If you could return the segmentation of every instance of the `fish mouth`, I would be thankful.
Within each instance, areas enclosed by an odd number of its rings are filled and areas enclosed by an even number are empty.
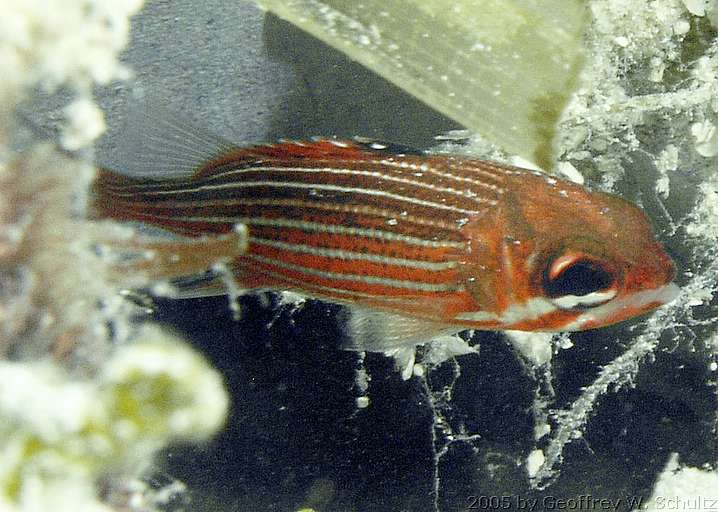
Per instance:
[[[680,293],[680,289],[675,283],[671,282],[660,287],[641,291],[622,298],[615,299],[603,305],[595,307],[589,311],[582,314],[567,326],[566,330],[583,330],[601,327],[613,324],[650,311],[669,303],[676,299]]]

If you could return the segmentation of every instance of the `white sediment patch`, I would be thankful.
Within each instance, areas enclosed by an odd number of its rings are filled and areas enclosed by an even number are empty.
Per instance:
[[[170,440],[184,438],[204,440],[223,424],[228,406],[228,398],[220,375],[185,344],[153,327],[144,329],[136,343],[124,347],[110,357],[96,379],[82,379],[72,376],[49,361],[37,363],[0,362],[0,459],[0,511],[56,510],[63,511],[110,511],[95,494],[95,479],[99,468],[131,474],[148,463],[154,453]]]
[[[663,510],[691,510],[697,512],[710,512],[715,510],[718,499],[718,471],[681,465],[677,454],[673,453],[667,463],[654,486],[653,492],[648,501],[641,506],[641,510],[648,512]]]

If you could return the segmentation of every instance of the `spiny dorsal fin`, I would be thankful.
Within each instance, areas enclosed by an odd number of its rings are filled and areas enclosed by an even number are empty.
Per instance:
[[[227,153],[240,149],[238,146],[202,128],[198,127],[162,106],[157,100],[146,99],[133,103],[128,110],[124,133],[118,145],[113,167],[121,174],[133,178],[143,178],[157,180],[181,180],[193,175],[209,161]]]
[[[164,105],[161,99],[154,97],[133,100],[128,109],[124,131],[113,157],[113,165],[106,166],[129,178],[139,178],[155,180],[180,180],[211,173],[216,169],[228,164],[247,163],[265,158],[290,159],[359,159],[368,155],[384,154],[397,155],[405,154],[420,155],[421,151],[396,144],[358,136],[349,141],[328,137],[317,137],[304,141],[281,140],[277,143],[242,147],[188,121]]]

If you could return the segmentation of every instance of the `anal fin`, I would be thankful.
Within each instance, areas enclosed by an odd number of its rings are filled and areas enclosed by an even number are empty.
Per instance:
[[[385,352],[399,348],[404,348],[426,343],[439,336],[453,334],[463,329],[460,327],[443,324],[430,320],[406,316],[381,310],[374,310],[350,305],[348,309],[348,318],[345,325],[347,339],[342,348],[347,350],[379,352]]]

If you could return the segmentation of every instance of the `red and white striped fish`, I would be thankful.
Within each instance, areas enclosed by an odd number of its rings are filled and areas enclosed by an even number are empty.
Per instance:
[[[140,143],[126,171],[101,170],[94,189],[94,210],[102,217],[146,223],[181,235],[209,240],[231,233],[238,223],[248,228],[248,246],[242,255],[230,244],[191,245],[192,258],[205,258],[208,269],[217,259],[228,259],[237,284],[244,289],[288,290],[349,306],[351,314],[347,327],[355,349],[380,350],[427,341],[437,335],[469,329],[512,329],[532,331],[584,330],[612,324],[644,313],[672,300],[676,293],[674,264],[655,237],[645,213],[625,200],[537,172],[476,159],[397,152],[380,143],[323,139],[242,148],[168,118],[154,127],[137,129]]]

